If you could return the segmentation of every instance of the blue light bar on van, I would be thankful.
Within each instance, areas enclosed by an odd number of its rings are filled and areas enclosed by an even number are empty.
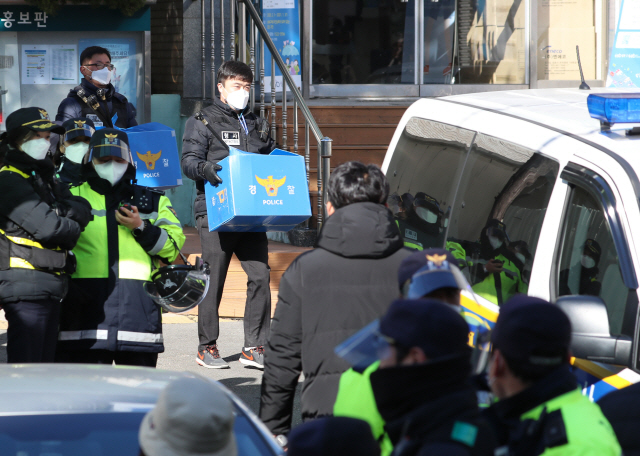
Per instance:
[[[640,123],[640,93],[629,93],[627,94],[590,94],[587,99],[588,110],[591,117],[600,120],[602,130],[608,130],[614,123]]]

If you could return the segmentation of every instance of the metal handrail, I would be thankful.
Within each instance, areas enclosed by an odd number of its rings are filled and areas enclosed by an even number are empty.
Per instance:
[[[258,30],[282,74],[294,97],[302,112],[305,119],[309,124],[312,131],[318,142],[322,141],[324,137],[320,129],[303,98],[301,93],[295,85],[293,79],[287,70],[284,62],[267,31],[261,18],[251,1],[247,0],[238,0],[246,5],[248,11]]]

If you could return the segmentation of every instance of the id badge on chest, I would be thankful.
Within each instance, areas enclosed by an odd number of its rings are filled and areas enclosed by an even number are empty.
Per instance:
[[[222,134],[222,138],[225,143],[230,146],[235,146],[240,145],[240,141],[239,132],[237,131],[223,131]]]
[[[91,120],[94,124],[96,128],[99,127],[103,127],[103,123],[100,119],[96,114],[88,114],[87,113],[86,118]]]

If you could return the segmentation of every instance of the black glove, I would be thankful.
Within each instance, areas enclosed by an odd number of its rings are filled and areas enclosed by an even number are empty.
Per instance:
[[[75,221],[84,229],[93,218],[91,211],[91,207],[87,201],[83,198],[74,196],[61,202],[60,206],[65,206],[66,210],[64,216]]]
[[[201,175],[214,186],[217,186],[223,182],[221,178],[218,176],[217,171],[223,170],[220,165],[211,163],[212,162],[206,162],[201,169]]]

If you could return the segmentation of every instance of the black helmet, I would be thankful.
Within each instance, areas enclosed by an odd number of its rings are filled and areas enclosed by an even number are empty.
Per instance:
[[[191,309],[196,306],[205,298],[209,285],[209,265],[201,259],[197,257],[195,267],[189,264],[181,265],[171,265],[159,268],[151,275],[151,282],[144,282],[144,289],[154,302],[169,312],[180,313]]]

